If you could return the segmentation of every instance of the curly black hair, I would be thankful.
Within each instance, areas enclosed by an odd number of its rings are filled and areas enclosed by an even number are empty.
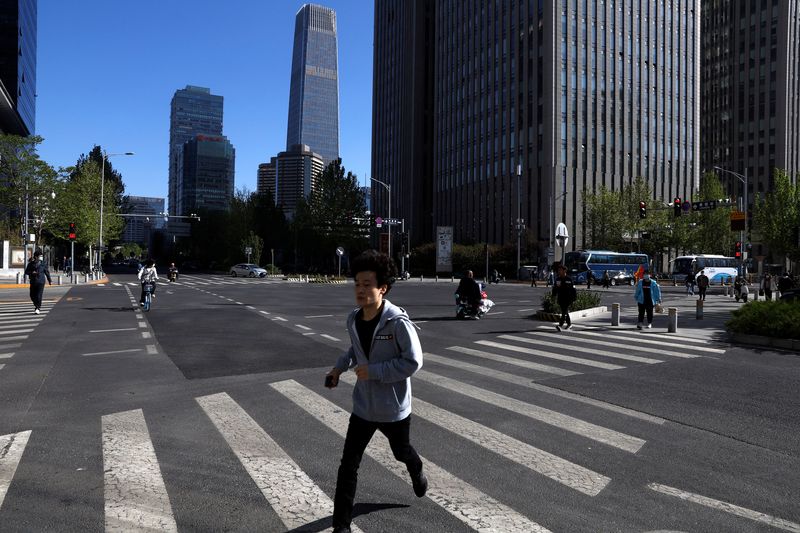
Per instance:
[[[350,262],[350,267],[351,275],[354,279],[359,272],[370,271],[375,272],[378,286],[387,285],[387,293],[394,282],[397,275],[397,270],[394,261],[386,254],[373,250],[366,250]]]

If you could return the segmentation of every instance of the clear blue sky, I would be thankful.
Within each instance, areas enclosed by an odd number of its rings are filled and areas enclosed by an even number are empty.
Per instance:
[[[135,2],[99,0],[38,0],[38,24],[36,133],[45,139],[39,151],[41,157],[56,167],[73,165],[81,153],[87,154],[96,143],[109,153],[133,151],[137,155],[110,159],[114,167],[122,173],[127,195],[167,197],[170,101],[175,91],[189,85],[203,86],[224,97],[224,132],[236,149],[236,187],[255,191],[257,166],[285,149],[292,50],[295,15],[304,2],[283,0],[142,0]],[[370,169],[373,29],[373,0],[331,0],[317,3],[335,9],[338,23],[340,114],[340,154],[344,166],[364,183]]]

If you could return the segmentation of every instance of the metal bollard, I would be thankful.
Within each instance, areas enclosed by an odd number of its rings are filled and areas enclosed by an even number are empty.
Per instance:
[[[60,273],[57,277],[57,285],[62,285],[62,276]]]
[[[704,301],[699,299],[696,302],[696,319],[699,320],[703,319],[703,307]]]
[[[612,303],[612,307],[611,324],[613,326],[620,326],[620,303]]]
[[[435,282],[438,282],[438,273],[435,277]]]
[[[21,284],[24,279],[25,278],[21,278],[22,274],[19,272],[17,272],[16,275],[16,284]]]
[[[89,283],[90,279],[90,275],[88,273],[84,275],[85,279],[84,278],[84,283]]]
[[[678,311],[676,307],[668,307],[668,332],[673,333],[677,332]]]
[[[454,282],[454,276],[451,276],[451,282]]]

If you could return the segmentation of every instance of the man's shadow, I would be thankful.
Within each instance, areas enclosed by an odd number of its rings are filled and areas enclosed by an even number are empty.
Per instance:
[[[371,503],[359,503],[354,505],[353,510],[352,517],[355,518],[359,516],[386,509],[406,508],[410,506],[406,504],[393,504]],[[293,529],[286,533],[316,532],[323,531],[331,528],[331,517],[326,517]]]

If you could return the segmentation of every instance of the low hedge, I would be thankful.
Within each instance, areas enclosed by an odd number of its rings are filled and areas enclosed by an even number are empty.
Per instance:
[[[726,322],[726,327],[730,332],[786,339],[800,339],[800,303],[796,302],[774,301],[753,301],[732,312],[733,318]]]
[[[600,306],[601,300],[601,294],[598,292],[594,292],[586,290],[579,290],[575,301],[569,306],[569,312],[584,310]],[[561,313],[560,307],[550,291],[543,296],[541,304],[543,312],[550,313]]]

